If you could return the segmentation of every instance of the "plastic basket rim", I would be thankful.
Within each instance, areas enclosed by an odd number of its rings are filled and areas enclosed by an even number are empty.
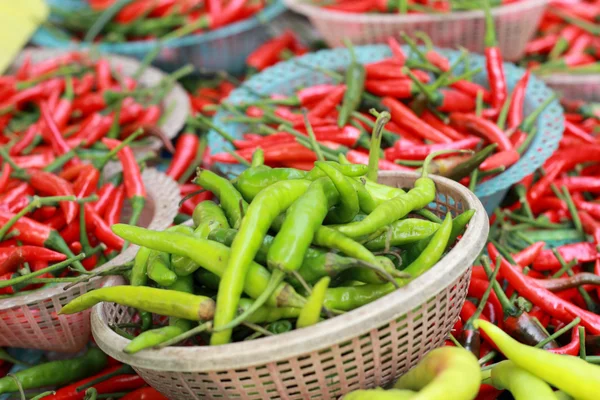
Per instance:
[[[557,73],[543,76],[539,76],[539,80],[540,79],[549,84],[577,85],[586,84],[600,84],[600,73],[594,74],[579,74]]]
[[[164,113],[168,110],[171,104],[175,104],[174,110],[167,115],[160,127],[169,139],[173,139],[183,127],[187,118],[190,114],[190,103],[188,95],[181,85],[177,81],[166,95],[161,102]],[[55,57],[62,54],[68,53],[73,50],[63,49],[35,48],[27,48],[20,53],[10,66],[9,70],[22,64],[28,55],[35,59],[42,60]],[[121,55],[104,53],[102,57],[108,60],[112,68],[122,67],[127,70],[135,71],[139,67],[140,62],[133,58]],[[149,65],[137,81],[143,81],[153,75],[163,78],[167,76],[164,72],[157,68]],[[159,150],[162,146],[162,142],[158,139],[154,137],[149,137],[150,145],[141,147],[142,150],[146,149]],[[76,50],[86,53],[87,51],[86,50]]]
[[[543,140],[545,127],[541,126],[542,117],[550,112],[546,109],[541,114],[537,122],[539,128],[536,136],[533,140],[528,149],[524,152],[519,161],[500,174],[487,181],[478,184],[474,193],[479,197],[488,197],[507,189],[512,185],[537,169],[543,162],[534,167],[535,163],[526,161],[532,154],[537,153],[534,146],[539,140]],[[261,77],[265,75],[281,75],[289,68],[293,68],[296,60],[302,61],[304,65],[319,65],[318,60],[324,54],[335,52],[348,57],[350,52],[344,48],[322,50],[311,53],[282,62],[270,67],[247,80],[230,94],[228,99],[233,98],[241,92],[251,95],[260,82]],[[359,52],[371,50],[377,51],[391,55],[389,47],[383,44],[355,46],[355,52]],[[558,147],[560,136],[556,141],[545,147],[535,156],[538,160],[543,157],[545,161]],[[223,124],[224,116],[230,114],[220,109],[213,120],[218,127],[227,130]],[[538,76],[530,75],[528,86],[538,82],[549,94],[553,92]],[[434,48],[439,52],[453,58],[459,57],[460,51],[442,48]],[[509,62],[504,62],[504,69],[515,69],[521,76],[526,70]],[[470,60],[484,60],[484,56],[479,54],[471,53]],[[403,45],[402,47],[406,54],[410,56],[411,51],[409,46]],[[213,129],[209,133],[209,145],[211,140],[216,134]],[[512,173],[516,176],[511,179],[504,179],[505,174]],[[564,116],[562,112],[558,116],[564,129]],[[559,102],[556,98],[549,106],[554,104],[562,110]],[[211,152],[215,152],[215,147],[211,146]],[[217,167],[224,164],[216,163]],[[536,106],[542,103],[537,101]],[[422,45],[418,47],[425,49]],[[262,94],[269,94],[267,91]]]
[[[309,4],[302,0],[283,0],[288,8],[310,18],[318,18],[324,20],[334,20],[339,22],[356,23],[374,23],[383,24],[406,23],[418,23],[431,22],[452,21],[469,19],[484,18],[485,14],[483,10],[458,11],[441,14],[415,14],[405,15],[401,14],[369,13],[364,14],[350,13],[326,9],[315,5]],[[520,12],[527,9],[546,5],[550,0],[522,0],[518,2],[492,8],[491,12],[492,16],[498,16],[514,12]]]
[[[96,342],[105,353],[118,360],[136,367],[154,370],[199,372],[242,368],[277,361],[283,357],[288,358],[317,351],[338,343],[350,340],[392,320],[401,317],[438,294],[468,270],[486,242],[489,225],[487,215],[482,204],[476,196],[466,188],[458,183],[442,177],[434,176],[435,184],[443,186],[446,192],[454,193],[455,202],[462,202],[464,209],[475,209],[475,213],[470,222],[462,238],[450,252],[430,269],[408,285],[364,306],[313,326],[279,335],[246,342],[232,343],[220,346],[170,347],[158,350],[146,350],[133,355],[125,354],[122,350],[130,341],[114,333],[107,325],[103,303],[96,305],[92,311],[92,332]],[[403,183],[414,181],[420,176],[416,173],[400,171],[381,171],[380,177],[394,177]]]
[[[263,23],[267,23],[280,15],[286,10],[286,6],[279,0],[278,0],[250,18],[205,33],[189,35],[164,42],[162,45],[165,48],[176,48],[201,44],[231,36],[251,30]],[[58,38],[48,30],[42,26],[34,34],[32,38],[33,42],[42,46],[59,48],[62,47],[73,49],[85,49],[96,48],[103,52],[124,54],[149,51],[155,48],[158,44],[158,40],[149,40],[143,41],[139,40],[122,43],[102,43],[98,45],[86,45],[81,42],[76,42],[65,40]],[[45,40],[44,35],[52,40]]]
[[[63,283],[22,295],[18,295],[8,298],[0,299],[0,310],[4,310],[30,304],[56,296],[65,292],[64,288],[70,283]],[[102,271],[114,266],[122,264],[133,260],[139,247],[132,245],[108,262],[94,269],[94,271]],[[148,168],[143,171],[142,176],[145,181],[155,180],[159,178],[163,179],[170,178],[165,174],[153,168]],[[97,277],[86,282],[82,282],[74,286],[70,290],[76,290],[82,287],[98,280],[105,280],[106,282],[115,277],[109,276],[104,277]],[[156,208],[147,229],[156,229],[161,227],[157,226],[161,221],[157,220],[158,213]],[[175,217],[176,210],[172,213]],[[174,180],[173,184],[175,188]]]

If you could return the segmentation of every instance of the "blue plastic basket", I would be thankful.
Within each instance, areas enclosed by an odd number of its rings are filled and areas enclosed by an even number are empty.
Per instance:
[[[185,64],[190,63],[199,68],[215,71],[220,70],[225,70],[233,74],[242,73],[245,67],[245,60],[248,55],[271,37],[269,24],[286,10],[281,1],[277,1],[253,17],[204,34],[190,35],[163,43],[163,48],[154,64],[166,70],[173,70]],[[141,59],[158,45],[156,40],[147,40],[113,44],[105,43],[93,46],[102,52],[125,55]],[[32,42],[37,45],[50,48],[71,49],[83,49],[89,46],[71,40],[67,40],[46,27],[41,27],[32,38]],[[67,9],[76,9],[79,1],[75,0],[52,0],[62,5]]]
[[[229,96],[228,102],[235,104],[257,100],[256,92],[266,96],[273,93],[291,95],[297,87],[333,82],[331,78],[322,73],[306,67],[305,64],[333,70],[343,70],[350,64],[350,55],[347,49],[340,48],[331,50],[324,50],[297,58],[302,61],[303,66],[296,63],[294,59],[278,64],[251,78]],[[554,101],[542,112],[537,122],[538,133],[527,150],[519,161],[503,173],[477,186],[475,193],[480,199],[489,215],[499,205],[511,186],[536,170],[557,148],[563,132],[564,124],[563,111],[558,101]],[[538,77],[530,76],[524,107],[525,116],[530,113],[553,93]],[[392,55],[386,44],[356,47],[357,60],[362,63],[376,62]],[[232,115],[222,109],[215,117],[215,124],[235,138],[240,138],[247,128],[246,124],[230,123],[225,120]],[[210,149],[213,154],[232,149],[231,145],[212,130],[208,138]],[[509,91],[514,87],[524,72],[524,70],[510,63],[505,63],[504,67]],[[474,81],[487,85],[487,74],[485,70],[485,57],[473,54],[470,58],[472,68],[482,68],[481,72],[474,77]],[[228,174],[239,174],[244,166],[220,164],[218,168]],[[460,51],[439,49],[438,51],[448,57],[451,62],[460,56]],[[410,48],[404,47],[405,53],[410,54]],[[456,73],[462,73],[459,66]]]

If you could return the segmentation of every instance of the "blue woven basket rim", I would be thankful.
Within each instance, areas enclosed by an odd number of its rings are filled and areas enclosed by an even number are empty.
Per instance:
[[[536,122],[538,131],[532,142],[519,161],[504,172],[487,181],[477,185],[475,193],[480,198],[491,196],[505,190],[539,168],[553,153],[558,148],[564,126],[564,116],[558,100],[554,100],[541,114]],[[349,51],[343,47],[338,49],[323,50],[292,59],[275,65],[246,81],[242,86],[231,93],[229,99],[235,99],[242,97],[255,97],[250,93],[259,91],[260,83],[270,76],[278,76],[285,75],[286,70],[299,67],[294,60],[300,60],[304,64],[319,66],[318,60],[326,53],[333,52],[341,58],[349,59]],[[387,45],[368,45],[366,46],[358,46],[354,49],[358,54],[369,51],[378,52],[390,57],[391,53]],[[559,118],[560,132],[552,136],[552,142],[548,142],[546,133],[550,129],[542,122],[551,118]],[[215,124],[219,128],[231,133],[224,121],[232,114],[221,109],[214,118]],[[531,74],[528,86],[540,85],[549,97],[553,93],[543,81]],[[514,71],[521,76],[526,70],[505,61],[504,65],[505,71]],[[453,58],[459,57],[460,52],[456,50],[442,49],[435,49],[441,53]],[[213,154],[218,152],[217,146],[211,146],[211,140],[220,136],[212,130],[209,134],[209,145]],[[485,56],[477,54],[471,54],[469,59],[483,61]],[[553,105],[562,111],[559,116],[549,112]],[[402,46],[408,56],[411,52],[409,46]],[[526,95],[526,101],[531,98]],[[512,175],[512,180],[506,177]],[[306,73],[312,73],[308,69]],[[379,61],[373,59],[369,61]]]
[[[215,30],[200,34],[190,35],[168,41],[161,45],[165,48],[172,48],[190,46],[217,40],[251,30],[261,24],[269,22],[283,13],[286,9],[285,5],[279,0],[278,0],[252,17],[223,27]],[[155,48],[158,42],[157,40],[135,41],[111,44],[105,43],[89,45],[85,45],[79,42],[74,42],[57,38],[53,33],[44,27],[40,27],[33,36],[32,40],[35,44],[50,47],[88,48],[92,47],[104,52],[125,54],[139,52],[148,52]]]

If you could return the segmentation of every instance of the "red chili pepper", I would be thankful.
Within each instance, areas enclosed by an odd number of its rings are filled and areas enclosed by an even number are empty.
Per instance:
[[[117,250],[121,250],[123,246],[124,242],[121,238],[114,234],[107,223],[95,211],[92,205],[88,203],[84,204],[86,223],[88,231],[93,228],[97,238],[109,248]]]
[[[580,243],[568,244],[556,248],[567,264],[576,258],[579,262],[587,262],[596,260],[599,255],[597,250],[595,244],[587,242],[582,242]],[[559,269],[561,265],[559,261],[551,250],[544,250],[537,257],[532,266],[535,270],[542,271]]]
[[[155,389],[151,387],[144,387],[129,393],[121,398],[121,400],[167,400],[169,399],[160,393]]]
[[[554,163],[550,164],[546,171],[546,175],[542,177],[539,181],[535,183],[528,193],[527,196],[529,202],[533,203],[543,195],[545,194],[547,190],[555,179],[561,172],[564,168],[565,162],[561,160]]]
[[[33,188],[27,183],[22,183],[14,187],[13,187],[6,192],[0,195],[0,205],[8,207],[12,204],[19,199],[24,198],[26,199],[26,196],[33,196],[34,192]]]
[[[146,128],[151,127],[156,125],[160,118],[162,112],[159,106],[155,105],[151,105],[144,111],[143,111],[141,116],[133,123],[128,125],[122,129],[121,137],[123,138],[128,136],[135,131],[141,128]]]
[[[261,71],[270,66],[275,64],[279,60],[279,56],[282,51],[291,47],[296,40],[294,32],[288,29],[278,36],[264,43],[251,53],[246,59],[246,65],[257,71]]]
[[[421,118],[427,123],[444,134],[448,137],[453,140],[461,140],[466,138],[466,135],[459,132],[439,119],[438,117],[428,110],[424,110],[422,114],[421,113]]]
[[[571,122],[565,120],[565,128],[564,132],[566,135],[570,135],[577,138],[583,142],[588,143],[592,143],[592,144],[596,142],[595,138]]]
[[[575,356],[579,355],[580,348],[579,325],[578,325],[573,328],[572,332],[571,341],[564,346],[554,349],[548,349],[551,353],[559,354]]]
[[[0,193],[4,193],[5,189],[7,188],[10,177],[12,170],[11,166],[7,163],[5,163],[2,168],[2,172],[0,176]]]
[[[396,38],[392,36],[390,36],[387,41],[388,45],[389,46],[393,56],[394,60],[400,64],[400,65],[404,65],[406,60],[406,56],[400,44]]]
[[[378,96],[389,96],[400,99],[408,99],[413,97],[420,92],[419,90],[412,80],[408,79],[396,79],[374,80],[369,79],[365,81],[365,90]]]
[[[353,0],[352,2],[348,2],[332,4],[327,4],[322,7],[329,10],[350,13],[365,13],[371,11],[374,7],[372,0]]]
[[[49,131],[47,137],[45,137],[50,143],[55,154],[58,155],[62,155],[70,151],[70,146],[66,143],[50,113],[50,111],[46,103],[42,102],[40,105],[40,108],[43,119],[47,126]],[[74,157],[66,164],[77,164],[81,162],[78,157]]]
[[[17,268],[19,266],[25,262],[42,261],[63,261],[67,258],[65,255],[46,248],[34,246],[21,246],[17,247],[0,248],[0,276],[10,272],[14,272]]]
[[[596,144],[594,145],[589,145],[576,148],[560,149],[553,154],[545,163],[545,168],[550,169],[550,166],[558,162],[564,162],[562,169],[558,172],[568,171],[578,164],[592,161],[597,162],[598,158],[598,154],[600,154],[600,145]]]
[[[117,153],[123,169],[123,178],[126,194],[132,206],[132,216],[129,222],[134,224],[136,223],[144,207],[146,199],[146,191],[139,167],[132,150],[129,146],[126,146]],[[105,138],[101,141],[111,149],[113,149],[121,143],[117,140]]]
[[[104,214],[104,219],[109,227],[120,222],[121,212],[122,212],[125,195],[125,190],[123,186],[119,186],[114,193],[114,197],[112,198],[112,202],[108,205]]]
[[[211,200],[214,196],[211,192],[206,191],[185,200],[180,208],[180,212],[185,214],[192,215],[196,205],[203,201],[207,200]],[[198,189],[197,185],[195,190],[199,190]],[[184,196],[183,191],[181,196]]]
[[[438,91],[440,104],[436,107],[438,111],[446,113],[449,112],[472,112],[476,106],[476,101],[473,97],[463,93],[461,91],[450,89],[441,89]]]
[[[178,140],[176,146],[173,158],[166,172],[166,174],[176,180],[180,178],[195,158],[198,150],[199,142],[198,136],[194,133],[183,133]]]
[[[566,177],[557,179],[554,182],[559,188],[565,185],[570,192],[596,192],[600,191],[600,178],[596,177],[588,176],[574,176],[570,177]]]
[[[99,92],[92,92],[83,95],[83,96],[75,98],[73,102],[73,111],[81,113],[83,115],[87,115],[91,113],[101,111],[106,108],[106,103],[104,98],[104,94]]]
[[[85,56],[79,52],[71,52],[63,54],[56,57],[39,62],[33,65],[31,65],[29,73],[29,79],[36,78],[49,73],[57,70],[61,67],[68,65],[74,62],[78,62],[83,60]]]
[[[522,296],[538,306],[550,315],[566,323],[571,321],[578,316],[581,318],[581,324],[587,328],[593,334],[600,334],[600,316],[584,310],[561,298],[536,284],[534,280],[522,274],[506,260],[502,258],[501,265],[503,275],[506,279],[519,293]],[[488,253],[494,263],[499,256],[498,251],[493,244],[488,243]]]
[[[498,110],[502,107],[508,96],[507,87],[503,65],[503,58],[496,39],[495,27],[493,18],[488,7],[485,8],[486,16],[486,31],[484,39],[485,48],[486,66],[491,95],[491,104],[493,108]]]
[[[459,129],[466,129],[475,134],[482,137],[492,143],[497,143],[499,151],[504,151],[513,150],[513,146],[509,139],[501,129],[493,122],[474,114],[456,113],[450,113],[450,124]]]
[[[408,143],[408,144],[403,140],[397,141],[392,148],[389,148],[385,150],[386,159],[392,161],[397,159],[410,160],[423,160],[430,154],[439,150],[456,149],[458,150],[471,149],[475,148],[481,141],[479,138],[472,137],[452,142],[431,144],[432,145],[415,145]]]
[[[76,180],[73,185],[74,194],[79,198],[87,197],[96,191],[97,187],[100,177],[100,172],[93,166],[88,164],[81,172]]]
[[[393,121],[401,127],[410,131],[419,136],[437,143],[448,143],[453,141],[436,129],[426,123],[414,114],[412,110],[397,100],[391,97],[384,97],[381,103],[389,109]]]
[[[346,90],[346,86],[342,85],[332,91],[324,98],[312,108],[308,114],[308,118],[322,118],[330,114],[339,105],[343,98],[344,94]]]
[[[600,244],[600,225],[591,215],[584,211],[578,211],[578,214],[582,223],[584,231],[588,234],[592,236],[596,245]]]
[[[30,178],[29,181],[32,187],[41,193],[53,196],[74,196],[75,194],[72,187],[68,182],[54,174],[38,170],[30,170],[29,173]],[[59,204],[67,223],[71,223],[76,218],[78,211],[78,205],[76,202],[66,201],[61,201]]]
[[[103,215],[106,208],[111,201],[113,197],[116,190],[116,186],[112,182],[108,182],[99,189],[97,193],[98,197],[98,201],[94,202],[94,209],[99,215]]]
[[[53,155],[46,153],[40,154],[33,154],[25,156],[13,156],[12,158],[16,165],[24,169],[28,169],[32,168],[37,169],[41,169],[45,167],[49,164],[55,159]]]
[[[489,157],[480,165],[480,169],[483,171],[491,170],[500,167],[505,167],[507,168],[519,161],[520,155],[517,151],[513,149],[514,150],[502,151],[494,154]]]
[[[538,214],[542,212],[547,210],[558,211],[568,211],[568,207],[566,203],[562,200],[555,197],[543,197],[538,199],[530,204],[533,214]]]
[[[523,120],[523,109],[525,97],[530,75],[530,71],[528,69],[523,75],[514,88],[512,93],[512,97],[507,117],[507,129],[516,129],[520,125]]]

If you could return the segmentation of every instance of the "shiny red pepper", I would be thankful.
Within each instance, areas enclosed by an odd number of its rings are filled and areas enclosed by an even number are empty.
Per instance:
[[[246,59],[246,65],[257,71],[261,71],[268,67],[273,65],[277,62],[282,51],[291,47],[296,42],[296,38],[294,32],[290,30],[285,30],[282,34],[264,43],[251,53]]]
[[[73,189],[69,182],[52,173],[32,169],[28,171],[30,177],[29,182],[34,189],[39,192],[47,195],[56,196],[74,196],[75,194]],[[71,223],[77,216],[79,208],[77,203],[72,201],[61,201],[59,204],[67,223]]]
[[[106,208],[104,215],[104,219],[109,227],[120,222],[120,218],[123,207],[124,200],[125,196],[125,190],[123,186],[119,186],[115,191],[112,199],[110,204]]]
[[[179,138],[176,145],[175,153],[167,170],[166,169],[166,174],[176,180],[180,178],[195,158],[198,150],[199,142],[198,136],[194,133],[183,133]]]
[[[332,91],[309,111],[308,116],[310,118],[322,118],[329,115],[341,102],[343,98],[344,94],[346,90],[346,86],[344,85],[339,87],[338,87]]]
[[[471,137],[452,142],[440,143],[428,145],[414,145],[401,140],[395,143],[393,147],[385,150],[386,159],[392,161],[397,159],[408,160],[423,160],[430,154],[436,151],[450,149],[474,149],[481,141],[479,138]]]
[[[169,399],[160,393],[155,389],[151,387],[144,387],[129,393],[120,399],[123,400],[167,400]]]
[[[587,242],[582,242],[580,243],[569,244],[557,247],[556,249],[562,256],[567,263],[575,259],[576,259],[580,262],[587,262],[596,260],[599,255],[597,250],[595,244]],[[551,250],[543,250],[534,261],[532,268],[539,271],[556,270],[560,268],[561,264]]]
[[[498,150],[503,151],[513,150],[513,146],[507,135],[493,122],[473,114],[459,113],[455,112],[450,114],[450,124],[456,128],[461,129],[465,129],[475,134],[484,138],[491,143],[498,143]]]
[[[401,127],[406,129],[419,136],[437,143],[448,143],[453,141],[445,135],[422,120],[409,108],[397,100],[392,97],[384,97],[382,104],[388,108],[391,114],[392,120]]]

